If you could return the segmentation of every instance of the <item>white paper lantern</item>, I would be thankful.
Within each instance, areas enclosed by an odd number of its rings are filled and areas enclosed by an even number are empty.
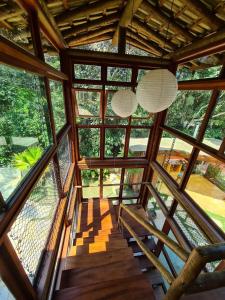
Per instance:
[[[119,90],[114,94],[111,102],[112,110],[119,116],[123,118],[125,118],[133,114],[137,108],[137,102],[135,93],[130,90]]]
[[[168,108],[172,104],[176,97],[178,86],[176,77],[169,71],[166,69],[155,69],[157,70],[152,70],[146,73],[142,78],[138,84],[136,92],[137,102],[146,110],[151,113],[154,113],[162,111]]]

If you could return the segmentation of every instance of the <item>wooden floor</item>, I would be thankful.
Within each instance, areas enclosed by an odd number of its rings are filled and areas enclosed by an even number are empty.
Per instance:
[[[141,271],[140,267],[133,255],[132,249],[128,247],[127,240],[123,238],[117,227],[116,209],[106,200],[89,200],[89,202],[80,204],[76,239],[67,256],[61,278],[60,289],[56,291],[53,299],[58,300],[66,299],[67,300],[73,299],[82,300],[127,300],[125,299],[134,300],[150,300],[155,299],[153,290],[149,281]]]

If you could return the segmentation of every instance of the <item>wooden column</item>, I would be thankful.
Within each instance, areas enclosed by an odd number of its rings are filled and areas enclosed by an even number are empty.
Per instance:
[[[119,29],[119,33],[118,46],[118,53],[121,54],[125,54],[126,52],[126,29],[125,27],[121,27],[120,25]]]

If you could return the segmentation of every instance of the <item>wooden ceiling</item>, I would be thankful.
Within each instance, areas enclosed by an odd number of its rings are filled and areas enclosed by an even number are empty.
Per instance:
[[[111,40],[114,45],[118,44],[119,26],[126,28],[126,42],[147,52],[154,57],[159,57],[171,54],[177,50],[221,29],[225,26],[225,0],[47,0],[43,1],[39,1],[48,11],[50,16],[54,19],[55,25],[60,31],[65,40],[68,47],[74,47],[96,42],[107,40]],[[2,1],[0,4],[0,27],[13,28],[24,24],[24,29],[26,22],[23,12],[15,1]],[[20,34],[25,36],[30,34],[25,30]],[[220,61],[220,57],[214,61]]]

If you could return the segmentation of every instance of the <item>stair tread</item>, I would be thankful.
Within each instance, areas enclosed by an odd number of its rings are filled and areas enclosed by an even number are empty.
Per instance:
[[[99,266],[84,268],[79,268],[68,270],[62,272],[61,284],[61,288],[66,288],[74,286],[88,286],[89,284],[93,284],[109,280],[120,279],[126,278],[127,277],[142,274],[138,267],[134,259],[129,259],[131,260],[127,260],[125,264],[121,261],[109,263]]]
[[[141,269],[142,270],[146,269],[153,268],[153,265],[145,255],[139,255],[141,256],[136,256],[135,259],[138,263],[138,264]]]
[[[71,247],[69,254],[69,256],[75,255],[86,254],[90,254],[103,251],[105,252],[106,251],[113,250],[121,248],[125,248],[127,247],[127,243],[126,240],[122,239],[117,239],[119,240],[114,240],[107,242],[98,242],[75,246]]]
[[[53,300],[88,300],[101,300],[105,299],[118,300],[155,300],[153,290],[146,280],[144,275],[140,274],[142,275],[131,276],[127,278],[123,278],[118,280],[110,280],[82,287],[73,287],[60,290],[55,292]]]
[[[134,255],[136,253],[142,252],[142,251],[136,242],[134,241],[135,242],[130,242],[128,243],[129,247],[131,247],[133,251]],[[141,241],[151,250],[155,248],[155,243],[153,239],[145,239]]]
[[[107,241],[111,241],[117,239],[117,240],[122,239],[123,239],[123,237],[121,233],[113,233],[115,234],[101,235],[97,235],[93,237],[76,238],[74,241],[74,245],[81,245],[91,243],[99,242],[103,241],[103,242]]]
[[[76,236],[77,238],[82,237],[92,237],[98,235],[103,235],[115,233],[119,233],[121,232],[117,229],[119,228],[112,228],[110,229],[91,230],[85,231],[80,231],[78,232],[77,230]]]
[[[119,261],[123,261],[128,260],[133,258],[133,253],[131,249],[132,248],[121,248],[123,249],[118,249],[115,251],[111,251],[95,253],[90,255],[69,256],[66,259],[65,265],[64,269],[80,268],[84,268],[98,266],[103,265],[106,263],[114,262]]]

